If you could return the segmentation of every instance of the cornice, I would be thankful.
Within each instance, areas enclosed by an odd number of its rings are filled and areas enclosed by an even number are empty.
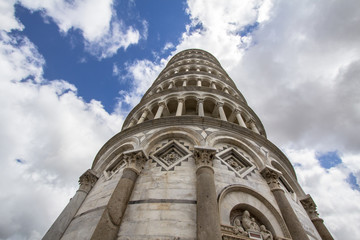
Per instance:
[[[296,174],[292,165],[284,153],[275,145],[270,141],[264,137],[246,128],[241,127],[235,124],[230,123],[222,120],[209,117],[191,116],[175,116],[173,117],[169,117],[150,120],[144,122],[123,130],[114,136],[104,144],[97,154],[93,162],[92,169],[96,164],[97,162],[104,153],[112,146],[122,139],[129,137],[142,132],[156,128],[164,127],[179,126],[192,126],[213,127],[220,128],[223,130],[231,132],[240,136],[248,137],[250,139],[267,148],[273,152],[291,173],[296,180]]]

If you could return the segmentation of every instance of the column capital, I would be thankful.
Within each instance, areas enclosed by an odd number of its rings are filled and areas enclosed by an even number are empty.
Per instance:
[[[126,168],[128,168],[132,170],[138,174],[139,175],[147,159],[147,157],[145,153],[144,153],[142,149],[135,149],[137,150],[132,150],[124,152],[124,159],[126,163]]]
[[[199,103],[201,102],[202,104],[204,102],[204,98],[198,98],[196,99],[198,104]]]
[[[270,187],[271,190],[282,190],[280,187],[279,177],[283,174],[281,172],[269,166],[265,166],[260,172],[261,174],[267,182]]]
[[[81,190],[87,193],[90,191],[95,184],[97,182],[98,178],[93,170],[89,169],[87,171],[80,176],[79,181],[78,181],[80,185],[79,190]]]
[[[158,104],[160,106],[165,106],[165,101],[159,101]]]
[[[308,193],[304,198],[300,199],[300,201],[302,205],[306,211],[309,216],[311,220],[315,220],[319,219],[319,215],[317,211],[317,207],[311,196]]]
[[[237,108],[233,111],[236,113],[241,113],[243,111],[239,108]]]
[[[208,167],[212,168],[213,164],[213,161],[215,157],[216,151],[216,149],[214,148],[198,146],[194,146],[194,155],[195,163],[198,169],[202,167]]]
[[[180,102],[184,102],[186,100],[183,98],[177,98],[177,101]]]
[[[223,107],[224,103],[222,102],[217,102],[216,105],[218,107]]]

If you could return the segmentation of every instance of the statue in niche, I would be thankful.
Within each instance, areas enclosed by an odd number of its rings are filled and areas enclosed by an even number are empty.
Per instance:
[[[258,224],[257,224],[255,219],[250,217],[250,213],[246,210],[245,210],[242,216],[242,218],[241,220],[243,228],[247,231],[253,231],[260,232],[260,228]]]
[[[238,235],[245,235],[246,237],[247,233],[242,226],[239,218],[236,218],[234,221],[234,233]]]
[[[273,238],[272,234],[269,230],[268,231],[264,225],[261,225],[260,228],[260,232],[262,236],[263,240],[273,240]]]

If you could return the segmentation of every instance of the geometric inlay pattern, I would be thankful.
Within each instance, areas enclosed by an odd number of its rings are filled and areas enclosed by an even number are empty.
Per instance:
[[[164,170],[169,171],[174,170],[174,167],[177,166],[181,165],[181,162],[186,159],[191,155],[191,153],[188,148],[185,147],[176,140],[171,140],[163,146],[150,155],[151,158],[155,161],[161,166],[163,171]]]
[[[235,148],[231,147],[222,151],[216,155],[222,162],[224,165],[228,166],[228,169],[234,172],[238,177],[243,178],[249,173],[255,169],[256,167],[255,165],[251,163],[248,159],[244,158]]]

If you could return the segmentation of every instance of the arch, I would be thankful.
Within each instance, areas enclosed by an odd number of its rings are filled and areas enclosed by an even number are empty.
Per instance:
[[[289,183],[291,187],[294,191],[298,198],[299,197],[305,196],[305,194],[301,188],[302,187],[298,186],[297,182],[293,180],[293,179],[286,169],[287,168],[283,168],[279,163],[274,160],[272,160],[270,164],[276,169],[280,171],[285,179],[286,179],[287,183]]]
[[[218,196],[218,206],[220,218],[220,223],[224,225],[231,225],[230,218],[231,211],[237,208],[249,210],[255,216],[271,231],[274,233],[275,237],[290,237],[290,234],[282,217],[278,210],[261,194],[255,190],[249,187],[239,184],[234,184],[226,187],[221,190]]]
[[[187,96],[185,99],[185,104],[184,102],[185,108],[185,113],[184,111],[183,115],[196,115],[197,113],[197,100],[195,96]]]
[[[97,156],[96,156],[92,166],[92,169],[100,173],[105,169],[109,162],[110,162],[117,156],[123,152],[126,151],[134,149],[138,147],[140,143],[139,141],[140,140],[135,137],[130,137],[118,142],[110,147],[110,148],[106,150],[106,152],[102,154],[98,159]]]
[[[142,141],[141,146],[147,154],[148,154],[155,145],[156,144],[160,141],[171,138],[182,138],[190,142],[193,146],[196,145],[204,145],[204,139],[200,134],[193,130],[188,128],[182,127],[169,127],[167,128],[161,129],[161,131],[157,131],[144,140]]]
[[[204,115],[210,117],[212,117],[212,115],[216,106],[216,100],[210,97],[205,97],[204,100]]]

